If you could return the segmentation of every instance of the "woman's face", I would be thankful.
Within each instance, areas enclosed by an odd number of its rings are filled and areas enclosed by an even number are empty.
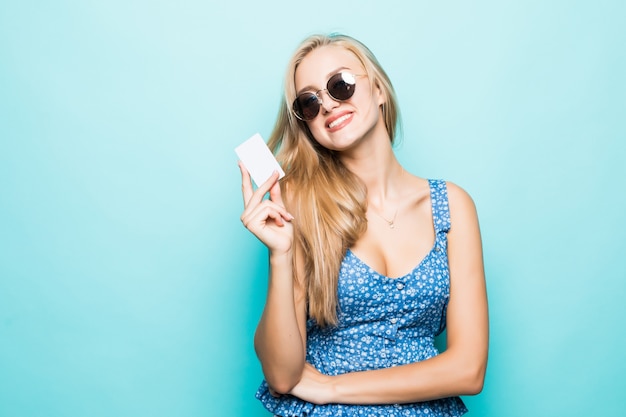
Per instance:
[[[296,95],[306,92],[318,92],[322,103],[319,113],[314,119],[306,122],[314,138],[323,146],[329,149],[340,151],[345,151],[357,145],[381,124],[385,126],[379,109],[384,101],[383,96],[378,88],[371,89],[369,79],[365,76],[366,72],[359,60],[351,51],[339,46],[331,45],[318,48],[306,55],[297,68],[295,74]],[[349,72],[357,76],[354,95],[346,101],[339,101],[332,98],[325,89],[330,76],[342,71]]]

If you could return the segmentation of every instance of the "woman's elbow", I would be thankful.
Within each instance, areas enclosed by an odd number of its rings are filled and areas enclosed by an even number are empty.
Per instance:
[[[483,389],[484,383],[484,378],[478,378],[471,381],[469,382],[466,388],[464,395],[476,395],[481,393]]]
[[[486,368],[482,363],[481,365],[467,369],[464,376],[463,381],[463,386],[461,395],[476,395],[483,391]]]
[[[294,387],[296,386],[300,379],[301,375],[297,376],[293,375],[270,375],[266,373],[265,376],[266,381],[273,391],[278,394],[289,394]]]

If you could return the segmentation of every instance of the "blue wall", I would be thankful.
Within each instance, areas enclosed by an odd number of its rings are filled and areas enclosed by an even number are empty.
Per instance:
[[[285,63],[301,38],[313,32],[343,31],[362,40],[376,53],[396,85],[404,119],[404,137],[396,152],[408,169],[421,176],[446,178],[465,186],[477,203],[483,232],[492,328],[490,364],[484,393],[466,400],[473,416],[621,416],[626,405],[625,267],[626,103],[625,3],[620,1],[407,2],[321,1],[315,3],[269,0],[264,2],[210,1],[159,2],[140,0],[38,2],[29,0],[0,3],[0,417],[196,416],[267,416],[253,396],[262,375],[252,348],[252,334],[263,304],[266,281],[266,250],[240,225],[241,195],[234,146],[258,131],[268,138],[276,114]]]

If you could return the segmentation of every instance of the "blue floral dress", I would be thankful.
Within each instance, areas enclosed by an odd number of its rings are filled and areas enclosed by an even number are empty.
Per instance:
[[[429,180],[432,212],[436,236],[434,246],[421,262],[407,275],[393,279],[376,272],[349,250],[342,261],[338,284],[338,325],[320,328],[312,319],[307,322],[307,360],[321,372],[328,375],[385,368],[421,361],[439,354],[433,339],[445,329],[446,311],[449,298],[450,284],[447,251],[447,233],[450,227],[450,221],[446,183],[441,180]],[[460,398],[454,397],[408,404],[372,405],[354,405],[338,404],[316,405],[289,395],[274,397],[269,393],[267,382],[263,381],[256,395],[268,411],[281,417],[321,417],[356,416],[413,417],[417,416],[440,417],[455,417],[463,415],[467,410]]]

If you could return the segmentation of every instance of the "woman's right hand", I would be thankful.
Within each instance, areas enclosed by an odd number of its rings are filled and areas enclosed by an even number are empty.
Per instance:
[[[239,166],[242,176],[242,190],[244,205],[244,210],[240,218],[244,226],[266,245],[273,254],[283,254],[288,252],[292,249],[293,241],[293,227],[291,223],[293,216],[285,209],[278,180],[279,176],[275,171],[270,178],[253,191],[251,178],[248,172],[240,161]],[[269,199],[263,198],[269,191]]]

